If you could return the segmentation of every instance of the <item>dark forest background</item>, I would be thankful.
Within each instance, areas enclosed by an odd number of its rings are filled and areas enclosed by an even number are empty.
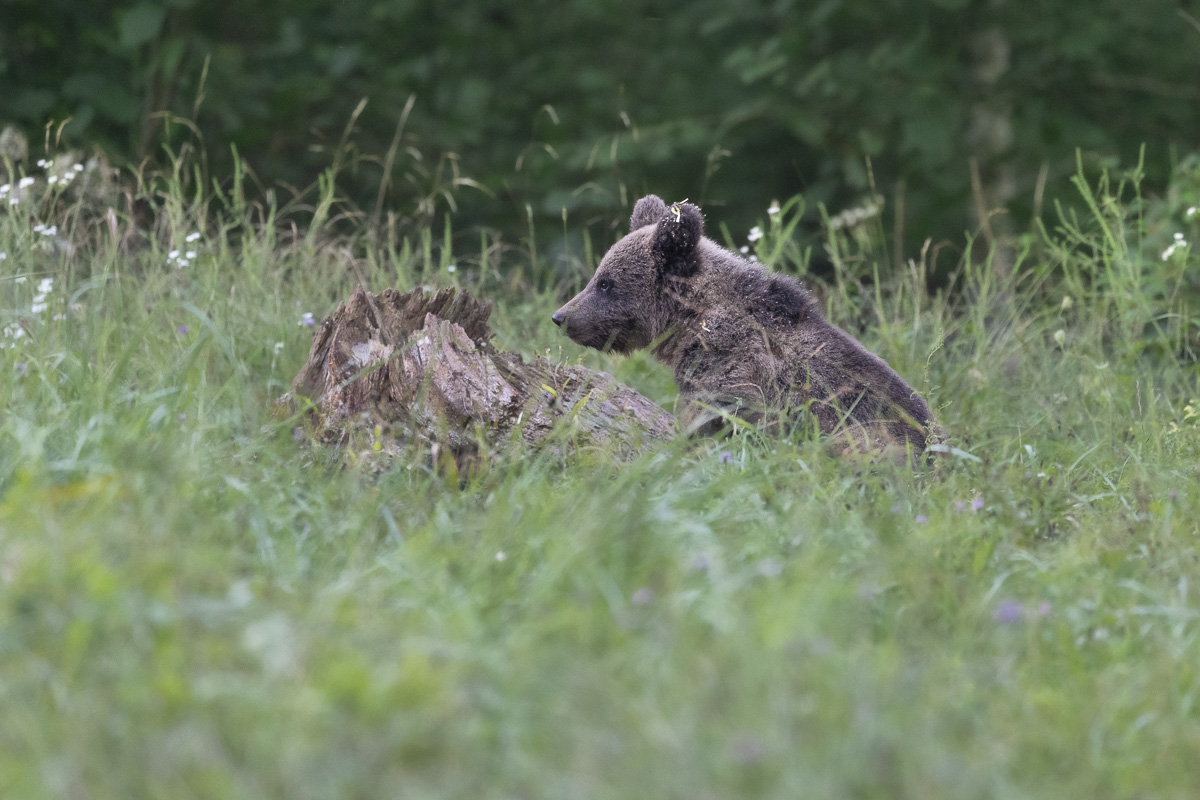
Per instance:
[[[976,225],[980,205],[1010,212],[996,223],[1018,231],[1067,193],[1079,150],[1086,168],[1134,165],[1144,144],[1148,188],[1162,187],[1178,155],[1200,148],[1200,27],[1191,4],[1162,0],[926,0],[611,2],[600,0],[435,3],[418,0],[263,0],[143,0],[139,2],[4,0],[0,7],[0,125],[15,124],[29,135],[31,161],[49,140],[63,146],[102,148],[117,163],[157,162],[189,142],[203,152],[209,175],[228,175],[235,147],[263,186],[306,186],[338,158],[340,188],[370,208],[389,166],[384,203],[435,219],[452,210],[455,228],[548,225],[614,225],[644,191],[702,202],[709,215],[741,231],[763,216],[769,201],[800,194],[834,212],[881,196],[888,230],[898,230],[910,252],[928,236],[956,239]]]

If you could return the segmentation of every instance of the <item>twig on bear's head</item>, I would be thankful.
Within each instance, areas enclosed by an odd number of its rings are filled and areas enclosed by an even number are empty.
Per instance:
[[[687,203],[689,199],[685,198],[684,200],[674,203],[669,210],[674,213],[676,223],[681,222],[681,208],[682,204]]]

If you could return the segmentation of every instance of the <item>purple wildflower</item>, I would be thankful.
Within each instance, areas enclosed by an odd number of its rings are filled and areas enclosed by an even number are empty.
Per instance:
[[[177,332],[179,335],[183,335],[187,334],[189,329],[186,325],[181,325],[177,327]]]
[[[977,511],[983,508],[984,504],[982,497],[975,497],[971,503],[971,507],[973,511]]]
[[[27,368],[25,363],[19,362],[15,364],[15,369],[18,374],[23,374]]]
[[[761,738],[752,733],[740,733],[731,743],[729,747],[733,760],[740,765],[753,765],[764,761],[766,750]]]
[[[639,606],[645,606],[650,604],[654,598],[654,591],[648,587],[639,587],[632,595],[631,599],[633,604]]]
[[[1004,624],[1013,624],[1019,622],[1024,618],[1025,610],[1021,603],[1015,600],[1009,599],[1005,599],[1000,602],[993,613],[993,618],[997,623]]]
[[[725,464],[733,462],[733,454],[729,451],[723,451],[719,454],[718,459],[719,463]]]
[[[312,312],[305,312],[299,322],[299,325],[304,326],[311,326],[316,324],[316,321]]]
[[[928,521],[926,516],[922,514],[923,515],[917,515],[914,522],[921,523],[925,523]]]

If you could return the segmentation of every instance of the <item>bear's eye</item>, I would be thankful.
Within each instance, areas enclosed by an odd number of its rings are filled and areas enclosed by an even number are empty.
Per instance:
[[[612,287],[612,282],[607,279],[602,279],[597,283],[597,288],[601,291],[605,292],[609,291]]]

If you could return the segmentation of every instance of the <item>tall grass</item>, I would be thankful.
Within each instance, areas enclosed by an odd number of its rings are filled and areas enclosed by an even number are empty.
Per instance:
[[[1176,232],[1195,235],[1186,193],[1153,203],[1110,182],[1079,181],[1085,208],[1016,243],[1017,266],[1006,274],[965,258],[945,288],[927,291],[930,250],[895,270],[875,219],[830,232],[834,272],[815,275],[789,235],[799,202],[766,217],[754,252],[777,269],[805,274],[833,320],[854,332],[924,393],[965,457],[948,456],[923,472],[830,460],[819,443],[741,434],[725,440],[679,441],[626,464],[538,456],[502,462],[465,483],[445,478],[420,458],[379,470],[358,468],[339,451],[300,439],[270,408],[308,354],[307,312],[320,319],[360,281],[372,288],[459,284],[495,300],[499,346],[602,366],[668,407],[675,399],[671,376],[644,354],[620,360],[578,348],[558,336],[547,318],[568,288],[531,271],[505,268],[523,251],[490,235],[455,238],[429,224],[393,235],[339,206],[333,175],[314,193],[319,225],[291,227],[293,207],[248,201],[244,174],[209,190],[179,168],[135,188],[155,209],[144,228],[62,190],[0,208],[0,713],[0,794],[5,797],[1193,797],[1200,780],[1200,662],[1198,428],[1194,258],[1186,246],[1161,259]]]

